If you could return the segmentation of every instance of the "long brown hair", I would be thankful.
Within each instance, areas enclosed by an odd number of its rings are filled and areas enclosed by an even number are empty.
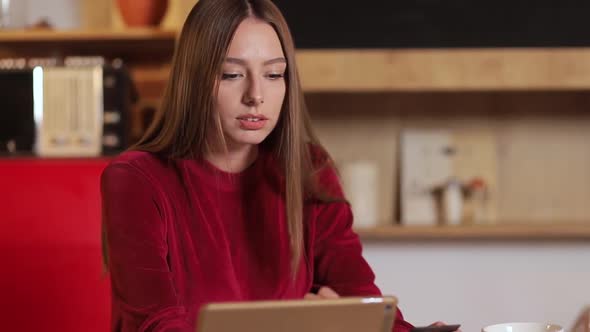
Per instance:
[[[164,94],[161,106],[142,139],[130,149],[152,152],[165,159],[188,158],[202,158],[211,148],[208,136],[223,138],[218,124],[213,105],[219,74],[234,33],[244,18],[253,17],[265,21],[273,27],[279,37],[287,63],[286,82],[286,92],[279,120],[274,130],[261,144],[275,155],[285,176],[286,213],[290,240],[292,273],[295,278],[304,251],[304,226],[303,217],[304,196],[311,194],[321,199],[330,199],[320,193],[314,174],[316,170],[308,144],[314,145],[323,151],[317,137],[313,132],[305,104],[296,64],[294,43],[285,19],[278,8],[269,0],[199,0],[189,14],[181,31],[173,59],[169,82]]]

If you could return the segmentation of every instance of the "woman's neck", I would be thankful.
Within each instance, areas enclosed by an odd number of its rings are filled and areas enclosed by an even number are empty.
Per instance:
[[[205,155],[205,159],[218,168],[223,171],[233,173],[237,173],[241,172],[250,166],[255,161],[258,156],[258,145],[247,144],[239,147],[232,147],[228,146],[227,150],[223,149],[217,149],[213,152]]]

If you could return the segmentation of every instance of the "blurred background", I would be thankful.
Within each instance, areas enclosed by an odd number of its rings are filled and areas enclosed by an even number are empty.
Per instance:
[[[338,165],[342,182],[355,214],[355,226],[364,244],[364,254],[375,271],[381,291],[398,296],[407,320],[421,326],[437,320],[463,324],[463,331],[478,331],[487,324],[514,321],[552,322],[571,328],[583,308],[590,304],[590,17],[589,1],[466,1],[462,0],[366,1],[357,4],[340,1],[275,1],[289,22],[298,49],[297,59],[309,110],[318,134]],[[107,331],[110,323],[110,286],[101,266],[99,174],[110,159],[138,139],[149,125],[166,85],[176,37],[195,0],[1,0],[0,5],[0,256],[0,321],[6,330],[31,331]]]

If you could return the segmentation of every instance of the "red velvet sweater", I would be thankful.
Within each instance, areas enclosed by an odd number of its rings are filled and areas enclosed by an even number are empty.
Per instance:
[[[127,152],[119,156],[104,170],[101,180],[104,225],[107,235],[112,285],[112,331],[132,332],[143,331],[193,332],[199,309],[206,302],[301,298],[317,286],[329,286],[342,296],[377,295],[381,293],[374,283],[374,274],[362,255],[361,243],[351,228],[352,216],[350,207],[345,202],[325,203],[309,199],[305,205],[305,253],[294,282],[290,270],[290,250],[283,191],[275,160],[270,154],[261,151],[256,161],[244,171],[236,174],[225,173],[206,161],[182,160],[166,163],[145,152]],[[326,168],[318,174],[320,180],[331,194],[342,196],[341,188],[333,169]],[[406,332],[411,328],[398,311],[394,332]]]

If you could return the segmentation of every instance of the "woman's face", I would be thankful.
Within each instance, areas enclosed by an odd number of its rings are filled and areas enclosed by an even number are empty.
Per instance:
[[[278,36],[272,27],[268,23],[252,18],[247,18],[238,27],[229,48],[227,56],[222,66],[222,71],[219,78],[219,88],[215,103],[215,110],[220,118],[222,130],[229,148],[239,148],[245,145],[252,145],[261,143],[271,132],[277,124],[285,95],[286,85],[284,77],[287,65]]]

